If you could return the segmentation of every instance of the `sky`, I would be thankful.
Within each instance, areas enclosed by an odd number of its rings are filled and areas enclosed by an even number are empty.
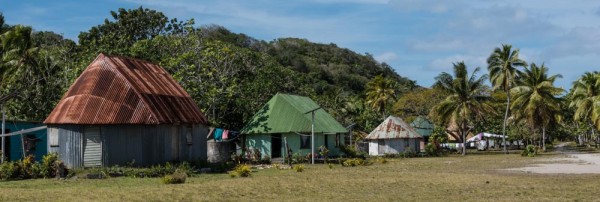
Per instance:
[[[362,54],[370,53],[378,61],[388,63],[401,75],[417,81],[420,86],[431,86],[436,76],[442,72],[452,72],[452,63],[464,61],[471,71],[477,67],[481,67],[480,75],[487,73],[486,59],[495,48],[505,44],[511,44],[520,50],[520,57],[530,63],[543,64],[550,68],[550,74],[560,74],[564,77],[556,81],[556,85],[568,90],[572,82],[588,71],[600,71],[600,1],[590,0],[494,0],[337,0],[252,0],[171,0],[167,1],[151,0],[116,0],[94,1],[66,0],[30,0],[26,1],[0,0],[0,11],[4,14],[6,23],[30,25],[37,31],[53,31],[76,41],[79,33],[101,23],[110,16],[110,11],[120,8],[136,8],[140,6],[164,12],[169,17],[184,20],[193,18],[198,26],[212,24],[222,25],[232,31],[267,41],[285,37],[303,38],[318,43],[334,43]]]

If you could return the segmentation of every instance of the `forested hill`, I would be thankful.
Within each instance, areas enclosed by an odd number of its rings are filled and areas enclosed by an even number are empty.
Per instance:
[[[415,82],[399,75],[387,64],[378,62],[369,54],[363,55],[333,44],[314,43],[305,39],[287,38],[278,39],[268,42],[255,39],[244,34],[233,33],[225,28],[217,25],[196,26],[193,20],[181,21],[170,19],[161,12],[139,7],[135,9],[121,9],[109,12],[111,16],[88,30],[82,30],[77,44],[49,30],[34,31],[26,25],[0,25],[3,45],[0,50],[2,57],[0,94],[18,91],[20,95],[7,103],[9,118],[15,119],[41,121],[46,117],[73,81],[98,53],[136,57],[158,63],[173,75],[195,100],[214,126],[238,129],[269,99],[278,92],[296,94],[311,97],[344,124],[359,122],[359,128],[367,128],[371,121],[376,121],[377,113],[366,107],[365,94],[366,84],[376,76],[380,75],[396,82],[399,92],[415,88]]]

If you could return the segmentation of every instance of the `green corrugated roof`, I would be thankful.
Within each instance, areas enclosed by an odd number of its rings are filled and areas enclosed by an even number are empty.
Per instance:
[[[434,125],[428,120],[427,119],[420,116],[419,115],[411,124],[411,125],[420,135],[425,136],[429,136],[433,133],[434,127]]]
[[[242,129],[242,134],[286,133],[296,132],[300,133],[311,133],[311,113],[305,113],[320,107],[319,105],[309,98],[295,95],[281,94],[278,93],[262,107],[260,111],[256,113],[249,123]],[[319,109],[315,111],[315,133],[346,133],[347,129],[338,122],[329,114],[324,109]]]

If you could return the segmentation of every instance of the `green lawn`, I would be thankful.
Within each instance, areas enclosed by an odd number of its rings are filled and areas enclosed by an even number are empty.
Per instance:
[[[226,174],[206,174],[191,178],[183,185],[162,185],[159,178],[149,178],[139,179],[124,177],[99,180],[78,179],[74,180],[61,180],[49,179],[0,182],[0,201],[71,201],[92,200],[115,201],[150,201],[162,200],[192,201],[285,200],[310,200],[329,201],[333,200],[372,201],[382,200],[387,201],[423,201],[427,200],[444,201],[490,201],[551,200],[555,201],[576,200],[598,200],[597,190],[600,185],[600,175],[545,175],[502,171],[497,169],[521,167],[533,163],[537,159],[553,157],[551,155],[529,158],[521,157],[515,154],[508,155],[494,154],[475,154],[464,157],[456,156],[433,158],[394,159],[385,164],[378,163],[364,167],[342,167],[338,165],[331,169],[324,165],[306,166],[305,172],[299,173],[292,170],[277,170],[273,169],[257,170],[250,178],[231,178]]]

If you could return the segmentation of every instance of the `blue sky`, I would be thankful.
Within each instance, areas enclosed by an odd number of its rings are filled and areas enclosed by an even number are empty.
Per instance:
[[[36,30],[46,30],[62,33],[65,37],[76,40],[79,33],[101,23],[110,16],[109,11],[121,8],[136,8],[142,6],[164,12],[168,17],[182,20],[194,18],[197,25],[216,24],[224,26],[234,32],[244,33],[255,38],[268,41],[283,37],[296,37],[322,43],[333,43],[360,53],[370,53],[379,61],[388,63],[400,74],[417,81],[419,85],[430,86],[441,71],[451,71],[453,62],[464,61],[472,69],[479,66],[486,72],[486,59],[494,48],[506,43],[521,49],[521,59],[538,64],[545,63],[550,69],[550,74],[563,74],[556,84],[568,90],[571,83],[586,71],[600,70],[600,1],[588,0],[530,0],[526,1],[510,0],[486,1],[464,0],[297,0],[278,1],[256,0],[252,1],[238,0],[231,1],[215,0],[210,1],[176,0],[165,1],[153,0],[133,0],[79,1],[67,0],[45,1],[38,0],[22,1],[0,0],[0,9],[9,24],[24,24],[33,26]]]

